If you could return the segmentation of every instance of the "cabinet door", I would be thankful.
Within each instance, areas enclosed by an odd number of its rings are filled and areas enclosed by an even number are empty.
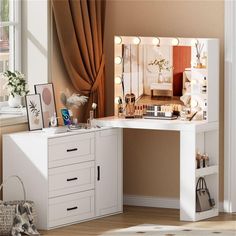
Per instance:
[[[96,214],[97,216],[109,214],[122,211],[123,203],[123,199],[122,170],[122,153],[123,155],[122,146],[122,129],[107,129],[96,132],[96,179]]]

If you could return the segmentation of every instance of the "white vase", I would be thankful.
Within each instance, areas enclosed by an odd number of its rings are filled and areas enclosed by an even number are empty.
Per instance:
[[[158,77],[158,81],[159,83],[163,83],[164,81],[164,77],[162,73],[160,72],[159,71]]]
[[[22,97],[18,95],[14,95],[14,97],[11,95],[10,94],[8,101],[9,108],[10,107],[15,108],[20,106],[21,104],[21,99]]]

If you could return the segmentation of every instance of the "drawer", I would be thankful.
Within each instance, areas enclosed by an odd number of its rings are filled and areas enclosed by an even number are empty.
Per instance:
[[[49,199],[49,228],[56,227],[58,226],[80,221],[90,218],[94,217],[94,190],[90,190],[92,191],[87,191],[79,193],[67,195],[65,196]]]
[[[92,162],[88,162],[72,165],[61,167],[60,167],[49,169],[49,197],[54,197],[67,194],[94,189],[94,168],[95,164],[93,160]]]
[[[49,157],[49,168],[67,165],[73,164],[81,162],[94,160],[94,133],[85,133],[87,134],[72,135],[67,137],[63,137],[55,138],[49,140],[49,151],[48,149]]]

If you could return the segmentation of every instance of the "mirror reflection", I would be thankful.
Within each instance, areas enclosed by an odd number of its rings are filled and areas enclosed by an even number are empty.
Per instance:
[[[128,93],[134,93],[137,103],[149,103],[162,104],[166,102],[181,103],[180,98],[189,86],[191,61],[191,46],[173,46],[165,45],[161,46],[157,45],[142,45],[124,44],[122,47],[122,72],[123,94],[124,95]]]
[[[199,39],[158,38],[152,37],[115,37],[115,84],[121,86],[115,86],[115,96],[118,103],[124,101],[122,102],[132,101],[125,95],[132,95],[132,100],[137,105],[151,104],[160,105],[170,104],[174,106],[179,106],[176,108],[179,112],[182,108],[181,105],[187,105],[191,106],[191,78],[191,72],[192,68],[197,68],[204,69],[207,65],[207,58],[206,41]]]

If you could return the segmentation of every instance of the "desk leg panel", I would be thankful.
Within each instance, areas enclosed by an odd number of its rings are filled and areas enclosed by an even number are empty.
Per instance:
[[[196,134],[195,130],[191,131],[181,131],[180,134],[180,220],[185,221],[194,221],[195,219],[195,214],[196,204],[195,197],[196,199],[195,192],[195,169],[196,141]]]

